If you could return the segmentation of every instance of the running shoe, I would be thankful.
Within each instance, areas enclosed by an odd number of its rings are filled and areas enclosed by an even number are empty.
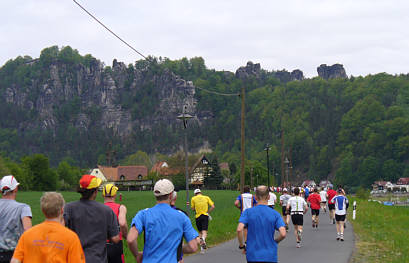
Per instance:
[[[340,235],[341,234],[337,233],[337,237],[336,240],[339,241],[340,239]]]
[[[299,229],[297,232],[297,234],[298,240],[301,241],[302,239],[302,233]]]
[[[301,243],[299,242],[297,242],[296,248],[300,248],[301,247]]]
[[[288,232],[289,228],[287,224],[285,227],[286,228],[286,232]]]
[[[202,244],[202,248],[204,249],[208,249],[207,248],[206,242],[203,242]]]
[[[340,236],[340,241],[344,241],[344,237],[342,233]]]
[[[346,227],[346,223],[344,223],[344,230]]]
[[[334,218],[333,220],[333,224],[335,224],[336,223]]]

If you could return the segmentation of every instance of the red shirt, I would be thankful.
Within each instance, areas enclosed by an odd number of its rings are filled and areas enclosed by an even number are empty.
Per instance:
[[[328,195],[327,201],[328,199],[328,204],[335,204],[335,202],[332,202],[333,197],[337,195],[335,194],[337,194],[335,190],[331,189],[327,191],[327,197]]]
[[[320,206],[321,198],[319,194],[314,193],[310,195],[309,196],[307,200],[311,205],[311,209],[318,210],[320,209]]]
[[[118,219],[120,206],[122,205],[112,202],[108,202],[104,203],[104,204],[110,207],[116,215],[117,217],[117,221]],[[122,240],[122,232],[120,231],[119,230],[120,240]],[[106,241],[109,242],[109,240]]]

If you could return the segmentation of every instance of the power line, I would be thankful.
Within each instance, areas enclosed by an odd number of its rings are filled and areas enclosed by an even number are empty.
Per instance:
[[[137,51],[134,47],[129,44],[115,33],[110,29],[106,26],[98,19],[88,11],[81,5],[75,0],[72,1],[79,6],[79,7],[96,21],[107,30],[126,45],[134,51],[145,59],[148,60],[141,52]]]
[[[102,26],[118,39],[134,51],[141,56],[146,60],[151,63],[153,61],[151,61],[145,56],[140,52],[133,47],[120,37],[114,32],[104,24],[97,18],[80,4],[75,0],[72,1],[76,4],[85,12]],[[225,96],[238,96],[241,94],[237,93],[234,94],[222,93],[214,91],[206,90],[206,89],[195,86],[195,88],[197,88],[206,92],[218,95]]]

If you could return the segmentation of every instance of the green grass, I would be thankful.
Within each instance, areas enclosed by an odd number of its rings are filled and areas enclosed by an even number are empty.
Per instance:
[[[241,212],[234,206],[234,202],[239,193],[235,191],[204,190],[203,194],[208,196],[215,202],[215,209],[211,214],[213,219],[209,224],[209,232],[207,240],[208,245],[212,246],[218,243],[232,239],[236,236],[236,229],[238,221]],[[133,191],[131,192],[122,192],[123,199],[121,203],[127,207],[127,216],[128,224],[130,224],[132,219],[138,211],[156,205],[156,201],[151,191]],[[29,204],[31,207],[33,215],[33,225],[40,223],[45,219],[40,208],[40,198],[43,192],[25,192],[19,191],[17,197],[17,201]],[[176,206],[186,210],[186,191],[179,191]],[[67,203],[73,201],[79,200],[80,194],[73,192],[62,192]],[[124,242],[124,252],[127,262],[133,262],[134,260],[127,246],[126,242]],[[190,215],[193,227],[196,229],[193,210]],[[142,237],[138,239],[139,248],[143,250],[143,240]],[[96,201],[103,202],[102,194],[99,193]],[[194,195],[192,190],[189,194],[189,200]],[[119,202],[119,197],[116,201]]]
[[[408,236],[409,216],[409,207],[399,207],[385,206],[376,202],[369,202],[365,200],[355,199],[352,198],[351,203],[355,200],[357,201],[357,215],[356,220],[352,220],[352,211],[348,218],[353,225],[354,231],[357,238],[356,245],[357,249],[353,256],[352,262],[356,263],[367,262],[373,263],[382,262],[409,262],[409,253],[407,240]]]

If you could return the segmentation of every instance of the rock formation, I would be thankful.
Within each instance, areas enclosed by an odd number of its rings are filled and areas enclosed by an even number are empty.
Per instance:
[[[343,78],[347,78],[347,76],[344,68],[342,64],[335,64],[331,66],[327,66],[326,64],[321,64],[317,69],[318,75],[324,79],[329,80],[327,79]]]

